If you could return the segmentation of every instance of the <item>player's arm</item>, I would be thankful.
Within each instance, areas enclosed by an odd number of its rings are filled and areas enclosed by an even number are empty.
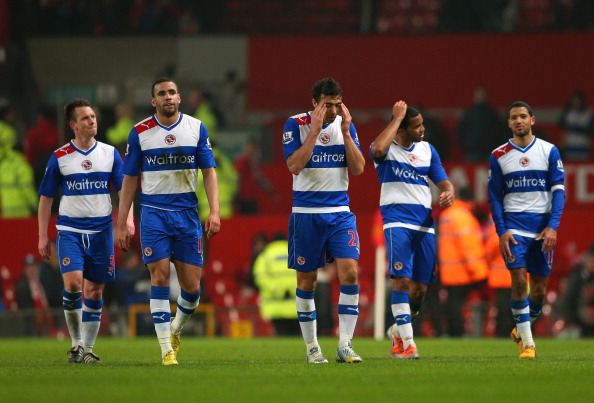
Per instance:
[[[50,255],[49,242],[48,231],[49,223],[51,215],[51,209],[54,198],[41,195],[39,200],[38,211],[38,250],[41,257],[45,259],[48,259]]]
[[[295,175],[299,174],[307,164],[311,158],[319,133],[321,132],[324,118],[327,108],[323,102],[319,102],[316,106],[311,114],[310,132],[309,133],[300,147],[291,154],[286,160],[287,166],[290,172]]]
[[[439,205],[443,208],[449,207],[453,204],[454,198],[454,187],[452,183],[447,179],[437,182],[436,185],[440,191],[439,198]]]
[[[492,217],[495,224],[496,230],[499,237],[499,246],[500,252],[505,261],[509,261],[513,256],[509,243],[518,244],[513,235],[506,227],[504,219],[504,212],[503,199],[504,195],[503,182],[503,174],[496,158],[491,154],[489,162],[488,194]]]
[[[406,113],[407,105],[405,101],[400,100],[393,105],[392,114],[392,119],[386,127],[375,139],[370,146],[370,152],[373,158],[380,158],[386,155],[391,144],[394,139],[398,129]]]
[[[365,164],[365,159],[361,152],[359,147],[355,142],[353,136],[356,136],[356,131],[352,122],[352,117],[347,107],[342,102],[341,107],[342,115],[341,130],[343,135],[347,165],[350,172],[354,175],[360,175],[363,173]]]
[[[119,193],[119,204],[117,221],[116,226],[116,244],[122,249],[126,251],[130,248],[130,240],[133,238],[134,232],[129,229],[129,220],[132,214],[132,228],[133,226],[133,219],[132,208],[133,200],[135,196],[137,188],[138,178],[137,176],[124,175],[121,189]]]
[[[209,214],[205,223],[205,230],[207,239],[208,239],[217,234],[220,230],[219,196],[216,170],[213,168],[206,168],[201,170],[203,177],[204,187],[209,205]]]
[[[117,191],[119,198],[121,195],[121,189],[124,175],[123,174],[123,162],[121,157],[118,151],[114,147],[114,161],[111,174],[111,181],[113,185]],[[127,231],[131,238],[135,233],[133,202],[129,210],[126,222]]]
[[[552,195],[551,206],[551,214],[546,228],[534,239],[539,240],[543,240],[542,250],[550,252],[554,249],[557,237],[557,230],[560,224],[561,218],[563,212],[565,200],[564,175],[564,170],[558,149],[554,146],[549,157],[549,171],[550,183],[552,183],[551,190]]]

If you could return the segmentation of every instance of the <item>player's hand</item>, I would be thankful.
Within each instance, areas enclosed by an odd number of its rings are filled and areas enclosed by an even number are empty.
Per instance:
[[[515,256],[511,253],[510,242],[517,246],[518,242],[514,237],[512,233],[508,231],[508,232],[504,233],[500,238],[500,252],[503,258],[507,262],[512,262],[515,260]]]
[[[311,119],[310,132],[318,134],[322,129],[322,128],[327,110],[326,104],[320,101],[313,110],[311,114]]]
[[[443,191],[439,196],[439,204],[443,209],[452,205],[454,201],[454,193],[451,191]]]
[[[39,236],[38,245],[38,251],[40,255],[43,259],[49,259],[50,254],[49,241],[47,235],[41,235]]]
[[[123,225],[118,225],[116,229],[116,243],[122,250],[127,251],[129,250],[131,241],[134,235],[134,228],[132,223],[132,230],[131,232],[127,222]]]
[[[394,120],[400,119],[401,120],[405,117],[407,106],[406,102],[402,100],[398,100],[393,106],[392,112],[392,116]]]
[[[217,234],[220,230],[221,225],[220,222],[220,218],[218,214],[214,213],[210,213],[205,223],[205,230],[207,239],[209,239]]]
[[[342,115],[341,130],[344,136],[350,133],[349,130],[352,119],[350,112],[344,103],[342,103],[341,106],[341,117]]]
[[[541,248],[543,252],[552,252],[556,244],[557,235],[557,231],[550,227],[546,227],[534,240],[543,240],[542,248]]]

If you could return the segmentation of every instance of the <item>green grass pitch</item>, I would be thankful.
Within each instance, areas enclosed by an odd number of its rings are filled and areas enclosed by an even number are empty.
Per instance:
[[[537,361],[519,361],[515,344],[509,340],[483,339],[417,339],[421,359],[417,361],[396,361],[387,359],[389,341],[380,342],[370,339],[354,339],[354,346],[365,361],[359,365],[334,364],[336,339],[326,338],[320,340],[324,353],[331,362],[327,365],[309,366],[305,364],[305,348],[300,338],[274,338],[242,340],[183,337],[178,359],[181,365],[174,367],[161,367],[159,347],[155,338],[120,339],[114,338],[100,338],[95,349],[104,362],[99,365],[73,365],[66,362],[67,342],[48,339],[0,339],[0,402],[253,402],[396,402],[400,403],[425,402],[594,402],[594,339],[570,340],[537,339]]]

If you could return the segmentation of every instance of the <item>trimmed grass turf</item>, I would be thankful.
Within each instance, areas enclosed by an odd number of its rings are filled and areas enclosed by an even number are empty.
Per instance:
[[[30,401],[35,402],[151,402],[155,401],[182,402],[389,402],[407,403],[420,401],[445,402],[594,402],[594,339],[564,341],[566,340],[537,339],[537,361],[518,361],[516,345],[509,340],[483,339],[417,339],[421,360],[401,362],[387,359],[389,341],[380,342],[370,339],[354,339],[354,346],[365,361],[357,366],[333,363],[336,339],[321,339],[321,347],[331,364],[322,366],[305,365],[305,348],[300,338],[275,338],[243,340],[183,338],[178,358],[181,365],[174,367],[161,367],[158,343],[154,338],[123,339],[100,338],[95,349],[104,362],[99,365],[73,365],[66,362],[67,342],[48,339],[0,339],[0,402]]]

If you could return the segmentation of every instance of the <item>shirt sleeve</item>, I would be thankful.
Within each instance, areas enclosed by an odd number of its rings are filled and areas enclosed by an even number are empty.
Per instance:
[[[356,128],[353,122],[351,122],[349,128],[349,132],[356,146],[361,150],[360,144]]]
[[[111,181],[116,190],[119,191],[121,190],[123,179],[123,161],[118,151],[114,146],[114,160],[111,175]]]
[[[59,169],[58,161],[54,153],[49,158],[45,173],[40,186],[38,194],[44,196],[53,198],[55,197],[62,178],[62,175]]]
[[[125,158],[123,166],[123,174],[130,176],[138,176],[141,170],[142,166],[142,151],[140,147],[139,141],[138,134],[134,127],[130,132],[128,137],[128,141],[127,145]]]
[[[289,158],[295,151],[301,147],[300,131],[297,123],[293,118],[289,118],[284,125],[282,141],[283,145],[283,152],[285,160]]]
[[[497,159],[492,154],[489,159],[489,168],[488,191],[489,201],[491,209],[491,213],[496,227],[497,234],[501,236],[507,231],[504,220],[504,214],[503,199],[504,195],[503,182],[503,175]]]
[[[564,169],[558,148],[554,146],[551,150],[549,157],[549,172],[552,196],[551,209],[551,215],[547,226],[557,230],[560,224],[565,202],[564,173]]]
[[[429,171],[429,177],[434,184],[436,184],[440,182],[449,179],[446,173],[437,150],[432,145],[428,143],[431,151],[431,159]]]
[[[211,168],[216,168],[216,164],[214,156],[210,142],[207,128],[201,123],[199,137],[196,152],[197,164],[198,168],[202,169]]]

